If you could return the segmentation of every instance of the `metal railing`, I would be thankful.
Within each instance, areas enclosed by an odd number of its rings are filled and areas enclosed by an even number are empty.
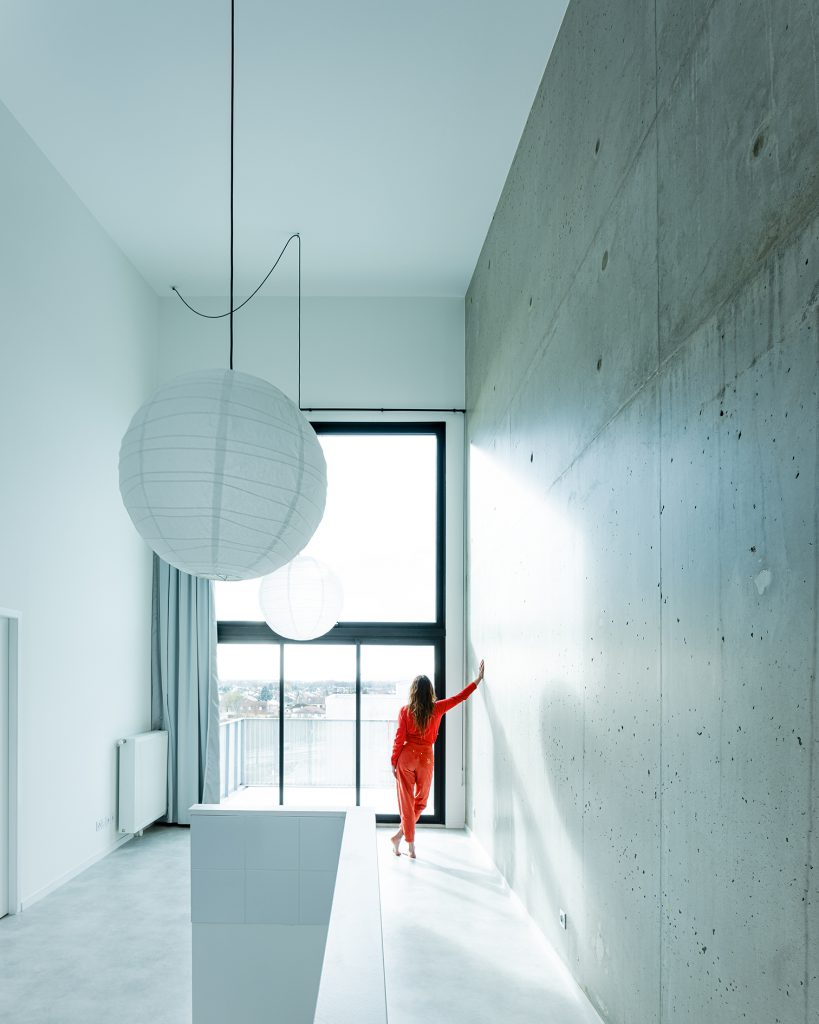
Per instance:
[[[244,759],[245,725],[246,719],[235,719],[220,722],[220,795],[224,798],[244,784]]]
[[[293,718],[284,720],[284,772],[287,786],[302,788],[347,789],[356,787],[356,722],[348,719]],[[279,786],[280,762],[280,724],[278,718],[244,717],[220,722],[221,797],[225,798],[241,786]],[[390,767],[390,756],[395,728],[393,719],[362,720],[360,724],[361,752],[361,789],[391,789],[394,783]]]

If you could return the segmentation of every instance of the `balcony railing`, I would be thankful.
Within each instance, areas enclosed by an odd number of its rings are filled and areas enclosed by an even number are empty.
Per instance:
[[[346,719],[293,718],[284,721],[284,770],[286,787],[297,789],[354,789],[356,782],[355,756],[356,746],[355,721]],[[225,798],[242,786],[279,786],[279,718],[245,717],[220,722],[221,797]],[[361,789],[394,791],[394,781],[390,766],[390,757],[396,722],[389,720],[361,720]]]

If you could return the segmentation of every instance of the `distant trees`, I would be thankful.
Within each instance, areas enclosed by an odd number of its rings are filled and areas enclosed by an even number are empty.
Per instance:
[[[276,694],[272,686],[266,684],[261,687],[258,699],[261,702],[267,702],[273,699]]]
[[[244,694],[236,688],[228,692],[221,695],[220,701],[222,712],[228,714],[237,714],[245,698]]]

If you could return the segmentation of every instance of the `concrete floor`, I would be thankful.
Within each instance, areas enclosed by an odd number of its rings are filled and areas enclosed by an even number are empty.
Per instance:
[[[115,1020],[120,1024],[188,1024],[190,1016],[189,830],[159,826],[130,842],[22,914],[0,920],[0,1020],[23,1024],[94,1024]],[[599,1020],[539,931],[514,901],[479,846],[463,832],[424,828],[417,836],[419,860],[392,856],[386,828],[378,830],[389,1024],[443,1021],[451,1024],[505,1021],[509,1024],[599,1024]]]
[[[21,914],[0,920],[0,1020],[23,1024],[95,1024],[110,1021],[126,1024],[186,1024],[191,1020],[191,957],[189,829],[158,825],[129,842]]]
[[[418,1024],[422,1022],[457,1024],[585,1024],[600,1024],[600,1019],[544,937],[511,894],[502,879],[477,842],[462,831],[427,828],[416,833],[417,860],[394,856],[388,839],[392,829],[379,829],[379,861],[389,1024]]]

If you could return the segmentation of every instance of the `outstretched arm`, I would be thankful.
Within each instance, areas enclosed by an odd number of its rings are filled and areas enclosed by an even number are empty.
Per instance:
[[[484,663],[482,659],[480,663],[478,673],[475,679],[469,684],[459,693],[452,697],[442,699],[436,702],[435,708],[442,713],[445,713],[469,697],[475,690],[484,677]]]

